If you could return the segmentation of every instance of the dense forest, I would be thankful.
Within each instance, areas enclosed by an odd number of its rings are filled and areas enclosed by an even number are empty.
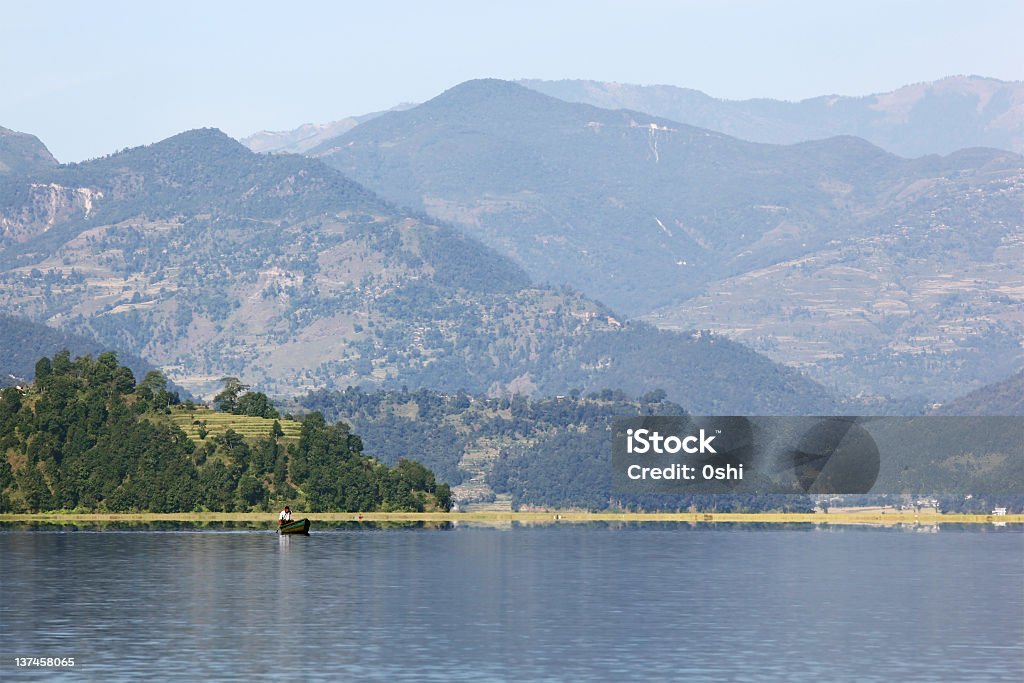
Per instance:
[[[989,434],[977,445],[988,453],[984,457],[961,453],[960,429],[983,435],[985,427],[955,419],[925,423],[903,420],[873,421],[872,432],[885,443],[907,443],[885,460],[879,479],[879,489],[904,493],[818,497],[799,495],[757,495],[752,493],[630,496],[615,494],[611,486],[610,427],[615,418],[644,415],[683,415],[690,411],[667,399],[665,391],[654,390],[633,398],[621,391],[607,390],[585,393],[575,389],[565,395],[542,398],[509,395],[494,397],[417,389],[366,391],[351,386],[346,391],[313,391],[300,401],[302,409],[320,411],[330,418],[350,422],[363,438],[366,448],[388,464],[413,456],[454,487],[458,503],[490,504],[499,496],[513,509],[550,508],[562,509],[675,511],[693,509],[726,512],[765,511],[810,511],[817,505],[908,505],[922,498],[936,500],[942,511],[987,512],[998,506],[1024,510],[1024,498],[1006,489],[1023,479],[1014,444],[1017,432]]]
[[[423,390],[363,391],[357,388],[311,393],[283,417],[267,396],[228,376],[215,403],[219,412],[182,400],[158,370],[148,371],[139,383],[111,352],[75,358],[65,351],[35,363],[35,384],[0,390],[0,511],[266,511],[286,503],[310,511],[447,510],[452,506],[454,484],[459,502],[488,502],[501,495],[513,509],[560,508],[643,510],[806,511],[823,502],[806,496],[705,495],[693,496],[622,496],[612,492],[608,429],[614,418],[635,415],[682,415],[687,411],[657,390],[632,399],[620,391],[580,392],[540,399],[512,395],[488,397]],[[935,427],[934,438],[904,453],[895,473],[926,486],[946,511],[985,511],[998,504],[1018,509],[1023,502],[1012,496],[950,496],[950,482],[975,482],[978,491],[999,490],[998,480],[1020,480],[1015,459],[971,461],[951,452],[941,468],[923,467],[920,454],[942,453],[942,443],[953,441],[944,431],[964,427],[952,422]],[[997,435],[994,453],[1011,453],[1013,434]],[[829,504],[866,504],[867,498]]]
[[[633,399],[621,391],[608,390],[586,393],[576,390],[561,396],[531,399],[520,395],[488,398],[460,392],[450,394],[422,389],[366,392],[354,387],[343,391],[322,391],[309,394],[302,402],[303,407],[352,422],[364,438],[367,448],[389,463],[411,453],[448,482],[460,485],[461,501],[509,494],[513,510],[537,507],[590,509],[755,511],[762,510],[809,511],[815,506],[808,496],[705,495],[685,496],[619,496],[611,491],[610,426],[616,417],[644,415],[683,415],[688,411],[667,399],[665,391],[653,390]]]
[[[342,422],[330,424],[316,411],[304,416],[299,437],[287,438],[277,422],[267,420],[270,427],[262,438],[246,437],[232,429],[195,441],[170,420],[173,414],[198,408],[190,403],[182,404],[158,371],[150,371],[138,385],[130,369],[119,364],[113,352],[73,359],[67,351],[37,361],[34,385],[21,389],[10,387],[0,391],[0,492],[0,511],[78,510],[175,512],[180,511],[265,511],[284,504],[309,511],[417,511],[449,508],[451,495],[447,485],[438,483],[432,472],[415,461],[401,460],[392,468],[364,455],[361,438]],[[262,402],[258,394],[248,400]]]

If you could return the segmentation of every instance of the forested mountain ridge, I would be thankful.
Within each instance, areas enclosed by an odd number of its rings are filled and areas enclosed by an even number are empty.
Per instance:
[[[754,510],[810,510],[814,502],[802,495],[756,495],[749,493],[705,495],[621,495],[612,490],[612,425],[617,418],[652,415],[687,415],[687,409],[666,399],[665,392],[655,390],[634,398],[620,391],[582,392],[543,398],[511,397],[495,398],[424,390],[394,390],[366,392],[353,388],[342,391],[315,391],[298,401],[304,409],[321,411],[329,418],[343,418],[359,432],[368,450],[390,464],[411,453],[453,487],[453,500],[465,509],[584,508],[594,510],[618,509],[747,511]],[[939,495],[944,509],[988,512],[993,505],[1011,505],[1017,510],[1022,501],[1005,483],[1020,480],[1020,430],[991,430],[972,441],[964,441],[963,430],[984,429],[969,420],[922,418],[866,420],[884,451],[877,488],[886,494],[846,497],[848,505],[906,502],[913,495]]]
[[[1024,416],[1024,370],[1001,381],[987,385],[939,406],[933,413],[943,415],[984,416],[989,415]]]
[[[409,451],[452,486],[453,500],[464,510],[505,510],[537,508],[684,510],[693,507],[726,511],[775,510],[810,511],[814,504],[805,496],[656,495],[640,496],[615,496],[611,490],[611,425],[616,418],[645,415],[686,415],[686,409],[666,399],[665,391],[655,390],[633,399],[621,391],[606,390],[585,395],[576,390],[568,395],[531,399],[524,396],[489,398],[462,393],[448,394],[429,390],[365,392],[351,388],[342,392],[313,392],[299,401],[306,408],[323,412],[329,418],[341,417],[355,425],[369,449],[386,462],[395,462]]]
[[[73,359],[65,352],[37,361],[35,384],[22,389],[10,387],[0,391],[0,512],[20,511],[77,510],[176,512],[265,510],[289,502],[313,511],[400,510],[448,509],[448,487],[437,483],[431,471],[408,459],[389,468],[362,454],[362,442],[345,423],[328,425],[319,412],[306,415],[298,438],[287,438],[276,422],[261,437],[247,439],[233,430],[193,441],[167,417],[174,411],[188,411],[191,405],[177,406],[178,396],[168,391],[163,376],[153,370],[137,385],[129,368],[119,365],[113,353]]]
[[[391,200],[454,223],[516,261],[540,282],[567,283],[629,315],[648,314],[650,322],[671,329],[709,329],[739,340],[846,393],[946,396],[1018,371],[1024,362],[1017,344],[1024,330],[1012,311],[1024,281],[1016,262],[1024,239],[1024,158],[997,149],[964,149],[944,157],[900,158],[855,137],[839,137],[785,146],[753,143],[650,115],[565,102],[502,80],[467,81],[414,109],[379,116],[310,152]]]
[[[52,356],[66,349],[75,357],[87,355],[96,356],[111,349],[94,339],[81,335],[72,334],[37,323],[25,318],[0,313],[0,387],[30,383],[34,376],[36,362],[43,356]],[[136,356],[118,352],[119,361],[131,370],[136,377],[141,377],[154,368],[150,363]]]
[[[905,157],[950,153],[967,147],[994,147],[1024,154],[1024,83],[973,76],[952,76],[935,81],[910,84],[890,92],[861,96],[824,95],[795,102],[764,98],[741,100],[718,99],[696,90],[665,85],[646,86],[583,80],[520,80],[522,85],[560,99],[612,109],[630,109],[726,133],[747,140],[778,144],[786,144],[841,135],[862,137],[887,150]]]
[[[464,389],[476,392],[562,392],[573,386],[586,390],[613,388],[639,393],[658,386],[698,409],[743,412],[823,412],[835,406],[822,387],[731,342],[708,335],[677,335],[625,320],[606,307],[571,290],[536,287],[515,263],[453,228],[398,209],[321,162],[294,155],[256,155],[218,131],[207,129],[180,134],[163,142],[40,174],[0,178],[0,308],[89,335],[148,359],[196,395],[211,395],[221,375],[232,374],[270,394],[291,395],[315,388],[341,388],[353,384]]]
[[[567,282],[629,314],[643,313],[701,291],[709,283],[890,228],[894,217],[929,213],[941,202],[964,209],[954,194],[983,190],[993,203],[1013,191],[1024,167],[1018,155],[994,150],[972,150],[945,157],[903,160],[857,138],[843,137],[786,146],[750,143],[718,133],[630,111],[614,111],[563,102],[505,81],[482,80],[466,82],[411,110],[383,115],[310,152],[390,199],[457,222],[521,264],[540,281]],[[1011,215],[1014,206],[987,207]]]
[[[463,392],[446,393],[427,389],[363,391],[356,387],[341,391],[317,391],[299,399],[302,409],[322,412],[329,419],[345,419],[359,432],[367,449],[386,463],[393,463],[410,453],[445,481],[454,485],[455,499],[461,504],[490,500],[494,493],[487,482],[493,468],[513,446],[527,448],[555,435],[576,434],[588,427],[599,427],[603,433],[613,417],[650,414],[671,415],[687,414],[684,408],[667,400],[665,392],[656,390],[635,399],[611,390],[583,395],[577,390],[565,395],[530,399],[524,396],[490,398]],[[603,443],[594,451],[591,441],[580,441],[577,455],[598,458],[607,455],[607,444]],[[541,449],[543,458],[558,460],[556,456]],[[563,475],[570,479],[574,476],[571,470]]]

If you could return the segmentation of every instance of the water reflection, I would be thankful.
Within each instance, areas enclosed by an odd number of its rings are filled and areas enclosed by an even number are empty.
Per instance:
[[[44,652],[78,656],[80,676],[93,680],[423,680],[897,680],[1020,680],[1024,658],[1024,537],[1019,528],[943,528],[940,534],[842,527],[769,527],[618,523],[489,529],[464,525],[372,525],[346,522],[316,525],[310,537],[279,535],[271,528],[120,528],[31,530],[6,526],[0,533],[1,622],[5,630]],[[0,667],[0,680],[28,678],[30,673]]]
[[[413,530],[452,530],[460,528],[475,529],[483,528],[504,530],[549,527],[583,528],[616,530],[633,529],[712,532],[726,530],[777,532],[797,530],[837,533],[852,529],[865,531],[931,533],[954,530],[987,533],[1003,529],[1010,532],[1024,532],[1024,525],[1001,522],[982,524],[956,523],[926,524],[909,523],[887,524],[848,524],[797,522],[736,522],[716,521],[711,523],[687,521],[496,521],[394,521],[314,520],[310,533],[345,530],[361,530],[366,531],[400,529]],[[277,524],[245,521],[121,521],[34,520],[30,521],[0,521],[0,530],[23,530],[61,532],[132,531],[214,532],[261,532],[277,534]]]

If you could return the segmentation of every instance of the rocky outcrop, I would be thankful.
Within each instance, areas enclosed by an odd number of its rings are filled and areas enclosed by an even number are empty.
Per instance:
[[[23,190],[28,195],[25,201],[0,209],[0,244],[14,242],[23,242],[44,233],[57,224],[77,218],[88,218],[95,206],[103,197],[103,193],[97,190],[85,187],[66,187],[56,183],[28,183]]]

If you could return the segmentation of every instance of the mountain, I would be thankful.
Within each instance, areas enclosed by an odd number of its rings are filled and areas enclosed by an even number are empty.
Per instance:
[[[1012,312],[1022,299],[1024,276],[1018,267],[1024,236],[1024,158],[1009,152],[981,148],[909,160],[888,153],[859,138],[841,137],[784,146],[755,143],[640,113],[565,102],[509,82],[483,80],[464,83],[411,110],[383,115],[311,150],[312,154],[391,200],[453,223],[516,261],[537,281],[570,285],[629,315],[648,315],[651,322],[668,329],[709,329],[737,339],[846,393],[943,396],[1002,377],[1024,367],[1019,341],[1024,335],[1024,322]]]
[[[56,167],[58,163],[46,147],[36,136],[11,130],[0,126],[0,175],[11,173],[27,173]]]
[[[0,310],[16,310],[34,320],[93,335],[103,342],[152,359],[175,381],[199,395],[212,395],[224,375],[234,375],[266,392],[291,395],[318,388],[342,388],[354,384],[464,389],[480,393],[620,389],[636,394],[659,387],[692,410],[719,412],[822,412],[836,407],[826,391],[806,378],[728,340],[704,334],[679,335],[627,320],[571,289],[534,286],[519,266],[455,229],[400,210],[319,161],[293,155],[257,155],[218,131],[204,128],[94,161],[61,167],[41,177],[0,179]]]
[[[90,337],[73,334],[19,317],[0,313],[0,387],[19,384],[26,384],[34,378],[35,364],[42,356],[50,357],[65,349],[74,357],[89,355],[94,357],[112,349]],[[118,351],[117,356],[120,363],[131,370],[139,382],[153,366],[137,356]]]
[[[373,112],[368,114],[347,117],[324,124],[308,123],[288,131],[260,131],[238,140],[252,151],[260,153],[304,153],[325,141],[341,135],[361,123],[372,119],[386,112]],[[386,111],[402,111],[416,105],[410,104],[401,104]]]
[[[983,416],[1024,416],[1024,370],[1004,380],[985,386],[938,407],[934,412],[940,415]]]
[[[580,80],[520,80],[519,84],[562,100],[613,109],[630,109],[726,133],[747,140],[779,144],[787,144],[841,135],[858,136],[900,156],[915,157],[930,154],[948,154],[967,147],[993,147],[1024,154],[1024,81],[1009,82],[975,76],[954,76],[935,81],[905,86],[894,91],[859,97],[829,95],[793,102],[765,99],[734,101],[714,98],[700,91],[664,85],[647,86]]]
[[[322,124],[316,124],[308,123],[288,131],[259,131],[238,140],[253,152],[264,153],[302,153],[326,140],[342,134],[359,124],[355,117],[347,117],[342,119]]]
[[[908,85],[889,92],[863,96],[824,95],[795,102],[766,98],[731,100],[712,97],[698,90],[668,85],[638,85],[586,80],[559,80],[521,79],[515,83],[561,100],[604,108],[632,110],[716,131],[746,140],[775,144],[789,144],[837,136],[859,136],[888,151],[906,157],[951,153],[966,148],[986,146],[1024,154],[1024,82],[973,76],[951,76],[939,80]],[[352,116],[324,124],[306,124],[290,131],[261,131],[239,140],[253,151],[302,153],[385,112],[376,112],[360,116]],[[408,102],[387,111],[400,111],[417,106]]]

